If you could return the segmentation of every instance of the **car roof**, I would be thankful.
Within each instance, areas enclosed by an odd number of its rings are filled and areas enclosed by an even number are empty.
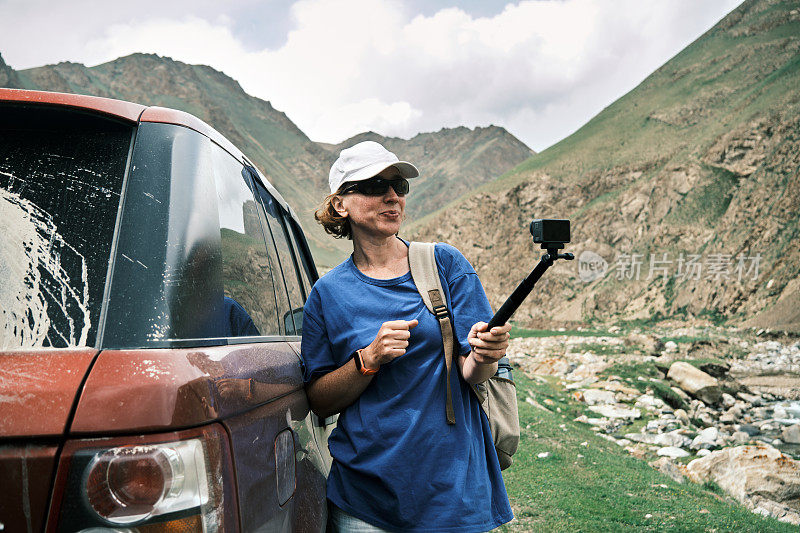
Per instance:
[[[56,92],[0,88],[0,102],[15,102],[24,104],[45,105],[72,108],[102,114],[135,124],[147,122],[173,124],[186,127],[204,135],[223,148],[240,161],[244,161],[255,170],[255,166],[246,156],[218,131],[194,115],[179,110],[155,106],[147,106],[126,101],[94,96]],[[287,210],[297,221],[297,215],[274,186],[257,171],[260,180],[282,207]]]

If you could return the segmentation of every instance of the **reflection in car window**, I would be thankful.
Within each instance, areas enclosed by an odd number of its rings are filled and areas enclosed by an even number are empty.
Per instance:
[[[248,175],[241,164],[226,152],[214,146],[214,175],[217,188],[223,265],[224,315],[228,329],[223,331],[229,336],[278,335],[279,331],[272,271],[273,267],[265,247],[265,240],[254,197],[247,181]]]
[[[283,216],[282,211],[273,197],[261,184],[257,183],[256,189],[263,203],[269,226],[277,249],[285,283],[289,298],[289,304],[283,308],[280,301],[278,310],[287,335],[300,335],[302,331],[302,326],[300,322],[304,301],[287,238],[282,221]]]
[[[3,106],[0,110],[0,253],[0,309],[0,348],[91,346],[95,344],[121,190],[133,128],[118,122],[72,111]]]
[[[305,296],[307,298],[310,293],[312,284],[310,280],[311,279],[310,268],[303,253],[298,240],[298,235],[303,235],[297,223],[287,218],[285,221],[287,226],[288,233],[291,239],[294,253],[298,265]]]

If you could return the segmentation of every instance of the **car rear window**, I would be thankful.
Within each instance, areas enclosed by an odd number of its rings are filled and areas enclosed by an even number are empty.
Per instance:
[[[0,104],[0,268],[0,349],[47,347],[94,346],[97,337],[109,260],[124,174],[134,128],[129,124],[75,110]]]

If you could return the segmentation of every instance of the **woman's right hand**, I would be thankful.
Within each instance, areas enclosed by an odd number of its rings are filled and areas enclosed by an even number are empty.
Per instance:
[[[375,338],[372,343],[362,350],[361,354],[364,364],[367,368],[374,369],[399,357],[404,355],[409,344],[410,330],[418,325],[418,319],[409,321],[401,320],[384,322],[381,326]]]

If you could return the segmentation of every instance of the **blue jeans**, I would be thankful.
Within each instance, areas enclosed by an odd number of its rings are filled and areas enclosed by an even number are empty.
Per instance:
[[[382,529],[364,521],[347,513],[331,503],[330,508],[330,519],[331,531],[334,533],[389,533],[388,530]]]

